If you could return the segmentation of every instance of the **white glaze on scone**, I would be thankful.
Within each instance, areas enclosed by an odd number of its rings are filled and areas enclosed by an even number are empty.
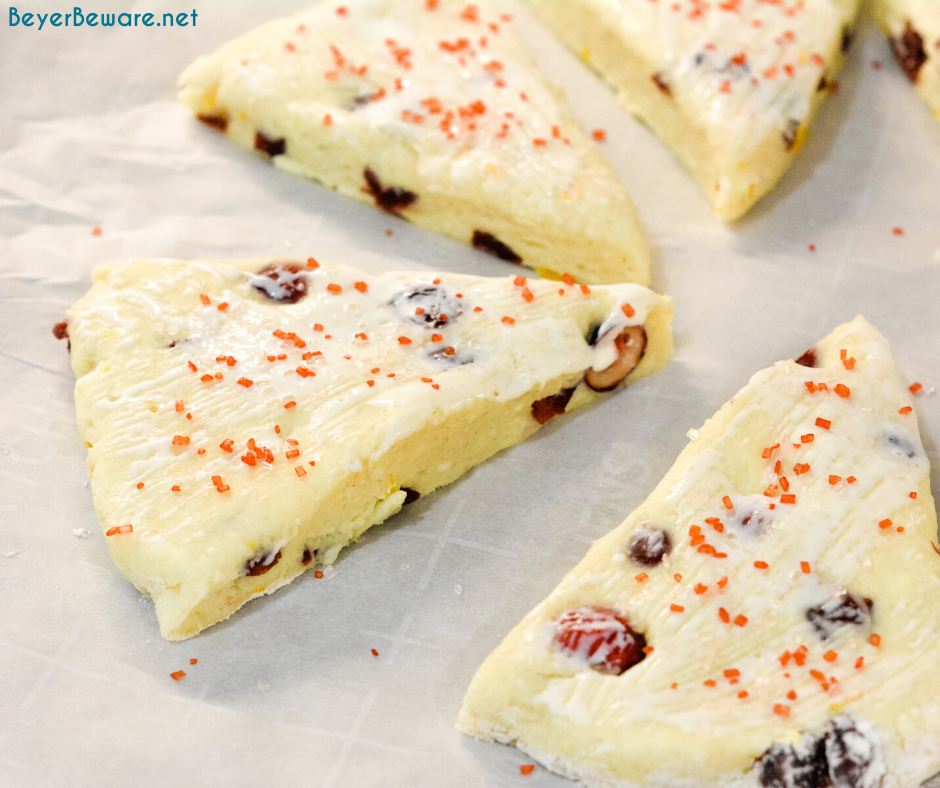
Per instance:
[[[628,109],[640,116],[669,144],[705,190],[720,217],[735,220],[772,187],[802,145],[817,101],[832,85],[849,40],[858,0],[810,0],[770,2],[759,0],[574,0],[565,4],[551,0],[529,0],[555,31],[619,91]]]
[[[617,529],[601,539],[549,597],[516,628],[481,668],[466,697],[459,726],[474,736],[516,741],[525,750],[546,753],[569,774],[601,784],[785,787],[764,774],[771,745],[788,746],[804,735],[833,749],[838,741],[871,748],[866,776],[839,788],[911,788],[940,769],[940,680],[935,669],[940,603],[940,566],[928,460],[921,445],[909,395],[897,373],[887,342],[861,318],[838,329],[815,348],[816,368],[784,361],[758,374],[700,432],[648,500]],[[552,635],[559,614],[588,605],[618,612],[653,650],[617,676],[605,675],[559,651]],[[631,535],[654,527],[668,533],[673,547],[658,565],[643,566],[630,558]],[[819,788],[830,783],[808,783],[800,788]]]
[[[350,196],[397,213],[418,224],[469,243],[535,268],[568,271],[584,282],[648,281],[648,255],[629,199],[610,168],[577,125],[558,92],[543,80],[511,29],[512,19],[495,5],[444,0],[355,0],[345,3],[325,2],[290,18],[276,20],[197,60],[180,78],[180,98],[203,118],[246,147],[274,154],[274,163],[287,171],[316,179]],[[368,167],[383,187],[403,190],[396,201],[383,200],[364,179]],[[477,231],[493,236],[509,250],[487,246]]]
[[[353,268],[310,261],[133,261],[98,271],[94,288],[68,314],[79,421],[88,449],[96,506],[117,564],[138,587],[155,597],[164,634],[183,637],[234,611],[245,599],[226,590],[230,583],[241,583],[239,595],[265,593],[316,563],[331,563],[342,546],[401,507],[409,488],[422,494],[450,481],[491,454],[526,437],[540,426],[532,402],[578,386],[567,400],[541,414],[544,420],[600,396],[579,382],[587,369],[609,367],[617,354],[614,338],[629,326],[648,326],[647,352],[630,379],[657,369],[669,356],[669,301],[637,285],[589,288],[571,283],[426,274],[367,275]],[[192,611],[217,596],[219,609],[189,621]],[[597,343],[591,347],[584,338],[599,326]]]

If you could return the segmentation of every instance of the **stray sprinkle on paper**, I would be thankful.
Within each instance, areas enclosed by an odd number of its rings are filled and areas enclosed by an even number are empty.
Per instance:
[[[326,567],[322,570],[323,574],[323,579],[327,580],[331,580],[338,576],[339,572],[331,565]]]
[[[259,681],[258,683],[257,681],[257,689],[261,691],[266,691],[270,689],[270,684]]]
[[[82,539],[86,539],[90,537],[92,533],[88,530],[83,528],[77,528],[72,530],[72,535],[77,538]]]
[[[400,566],[400,570],[403,571],[407,571],[411,568],[411,564],[409,563],[405,563]]]
[[[13,558],[23,552],[22,550],[17,550],[10,552],[5,555],[5,558],[9,559]]]
[[[699,438],[699,431],[693,428],[687,432],[687,437],[693,441]]]
[[[455,584],[454,587],[454,591],[456,595],[460,596],[462,595],[464,591],[463,587],[459,584]]]

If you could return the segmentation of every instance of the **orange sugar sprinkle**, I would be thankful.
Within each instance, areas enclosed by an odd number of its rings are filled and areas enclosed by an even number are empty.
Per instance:
[[[287,459],[293,459],[300,456],[300,450],[296,449],[291,449],[284,454]]]
[[[597,129],[592,132],[593,139],[597,141],[602,142],[606,140],[606,131],[602,129]]]
[[[785,476],[781,476],[779,480],[780,486],[785,492],[789,491],[789,481]]]
[[[289,409],[295,407],[297,403],[295,401],[291,401],[287,403],[284,406],[285,409]]]
[[[110,528],[106,533],[106,536],[114,536],[112,535],[131,533],[133,532],[133,525],[129,524],[126,525],[118,526]]]
[[[200,294],[200,299],[202,304],[207,306],[211,304],[211,300],[209,296],[205,294]]]
[[[368,379],[367,384],[370,387],[374,387],[375,383],[375,381],[373,380],[369,380]]]
[[[361,281],[354,283],[354,288],[358,291],[362,293],[366,293],[368,291],[368,287],[367,283]]]
[[[836,475],[830,475],[829,478],[829,483],[830,485],[834,485],[841,481],[841,477]]]
[[[547,140],[541,138],[533,139],[533,145],[539,148],[547,146]]]
[[[722,499],[723,504],[727,510],[733,510],[733,504],[729,496],[725,495]]]
[[[210,382],[215,379],[213,375],[207,374],[205,374],[200,378],[201,382]]]
[[[765,490],[763,494],[768,497],[772,497],[777,494],[778,488],[776,484],[770,484]]]
[[[242,377],[236,382],[240,385],[250,389],[254,382],[248,378]]]
[[[897,236],[901,236],[905,234],[903,228],[899,227],[895,227],[892,229],[892,233]]]
[[[772,449],[768,447],[769,448],[764,448],[762,452],[762,458],[765,459],[770,459],[772,455]]]
[[[913,409],[911,406],[907,406],[900,408],[898,412],[899,414],[904,415],[911,413]]]
[[[864,663],[864,657],[860,657],[856,660],[855,667],[856,669],[860,669],[863,667]]]
[[[716,522],[718,523],[712,523],[712,526],[715,531],[720,533],[724,531],[724,525],[720,522]]]
[[[190,658],[189,662],[191,666],[197,664],[198,660],[199,659],[194,658]]]
[[[893,524],[892,520],[888,519],[885,519],[879,522],[879,528],[884,529],[890,528]]]
[[[298,477],[302,477],[306,475],[306,469],[302,466],[296,466],[295,469],[296,474]]]
[[[811,567],[809,562],[805,561],[801,561],[800,565],[801,569],[804,574],[811,574]]]
[[[828,662],[834,662],[838,658],[838,654],[831,650],[824,655],[824,659]]]
[[[535,766],[532,764],[524,764],[519,767],[520,775],[527,776],[532,774],[534,770]]]
[[[723,670],[723,675],[727,678],[736,678],[740,676],[740,671],[737,669],[731,668]]]
[[[773,713],[778,716],[786,718],[790,716],[790,707],[782,704],[776,704],[773,708]]]
[[[778,658],[782,666],[785,668],[793,657],[793,655],[788,649]]]
[[[522,296],[525,301],[530,303],[533,301],[534,297],[532,293],[528,288],[524,288],[522,292]]]
[[[748,622],[748,618],[742,614],[739,614],[734,620],[735,624],[740,627],[744,627]]]
[[[856,360],[855,357],[843,360],[843,364],[846,370],[853,370],[855,366]]]
[[[705,537],[702,535],[696,535],[691,540],[691,546],[696,547],[700,545],[705,543]]]
[[[769,566],[766,562],[762,561],[755,561],[754,564],[755,568],[761,569],[765,569],[769,568]]]
[[[671,604],[670,606],[670,610],[674,612],[684,612],[685,609],[684,606],[676,604]]]
[[[648,655],[654,652],[654,647],[648,646],[646,646],[641,649],[642,650],[644,654]]]
[[[340,294],[342,291],[342,287],[336,284],[327,284],[327,291],[334,294]]]
[[[916,499],[917,497],[917,492],[913,492],[913,490],[909,495],[911,499]]]
[[[784,504],[796,504],[796,498],[795,494],[783,494],[780,498],[780,502]]]
[[[682,581],[682,575],[678,573],[674,575],[674,580],[678,583]]]
[[[249,453],[241,457],[241,461],[248,465],[252,467],[256,467],[256,460],[254,454]]]
[[[807,473],[810,469],[810,465],[805,463],[798,463],[794,465],[794,471],[798,476]]]
[[[281,430],[279,425],[276,424],[275,427],[275,432],[278,434],[280,434]]]
[[[175,408],[176,412],[181,413],[185,411],[185,405],[183,400],[176,400],[175,404]]]
[[[870,638],[870,642],[873,646],[877,647],[881,645],[881,639],[880,635],[876,634],[872,634]]]
[[[515,321],[512,317],[506,316],[505,315],[502,319],[503,324],[512,325],[516,322]]]
[[[794,701],[797,699],[797,694],[794,690],[790,690],[787,694],[787,696],[786,696],[789,700]]]
[[[569,287],[574,285],[575,281],[573,277],[568,273],[564,273],[562,276],[562,281]]]
[[[220,311],[226,311],[229,305],[228,302],[222,302],[216,308]]]
[[[714,679],[710,679],[703,682],[704,686],[712,687],[716,687],[717,683]]]
[[[693,537],[697,536],[701,534],[701,530],[700,526],[696,525],[691,525],[689,529],[689,535]]]
[[[234,441],[231,439],[224,439],[220,445],[220,448],[224,451],[229,453],[233,452]]]
[[[725,623],[729,623],[731,619],[730,620],[730,615],[726,609],[722,607],[719,611],[719,616],[721,620]]]
[[[728,582],[728,578],[726,577],[722,577],[717,583],[718,586],[723,589],[727,584]]]
[[[848,484],[853,484],[857,481],[856,477],[852,476],[848,476],[846,480]]]
[[[527,281],[526,277],[522,276],[516,276],[513,281],[514,286],[522,287],[525,286]]]
[[[178,670],[170,674],[171,678],[175,681],[179,681],[187,675],[184,670]]]
[[[850,395],[850,389],[846,386],[842,384],[836,384],[834,388],[835,393],[842,398],[848,398]]]
[[[742,691],[737,694],[738,698],[743,700],[748,698],[750,694],[746,691]]]
[[[432,280],[432,284],[438,285],[441,284],[441,279],[439,278],[434,278],[436,279]]]
[[[823,429],[830,429],[831,421],[818,417],[816,418],[815,425]]]
[[[697,595],[701,595],[707,592],[708,586],[698,582],[694,588],[694,590]]]
[[[137,485],[137,489],[139,490],[144,488],[144,486],[145,486],[143,482],[139,482]]]
[[[647,581],[649,576],[645,573],[641,573],[635,576],[635,580],[640,583]]]
[[[623,312],[627,318],[633,318],[636,313],[634,308],[628,303],[621,306]]]
[[[431,338],[433,342],[440,342],[443,340],[443,336],[441,334],[435,333],[434,335],[433,333]]]
[[[206,450],[203,448],[201,448],[197,450],[197,454],[200,455],[201,455],[205,454]]]
[[[918,394],[922,391],[923,387],[921,383],[915,382],[909,387],[909,391],[913,394]]]
[[[586,285],[582,284],[580,287],[581,291],[584,295],[589,295],[592,293],[591,292],[590,288]]]
[[[412,344],[412,340],[407,337],[402,336],[398,337],[398,343],[402,345],[408,345]]]
[[[811,432],[810,434],[806,434],[801,436],[801,443],[805,444],[813,442],[815,437]]]
[[[175,435],[172,440],[172,445],[179,446],[187,446],[190,442],[190,438],[185,436]]]

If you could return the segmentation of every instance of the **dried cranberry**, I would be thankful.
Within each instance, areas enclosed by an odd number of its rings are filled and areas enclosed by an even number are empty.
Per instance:
[[[394,298],[392,304],[397,310],[404,321],[426,328],[440,328],[451,323],[462,314],[463,308],[459,301],[451,297],[445,288],[435,285],[421,285],[405,291]]]
[[[269,264],[260,270],[257,275],[251,275],[250,280],[253,287],[271,300],[280,303],[295,303],[306,295],[308,287],[307,279],[304,271],[304,267],[297,263],[287,262]]]
[[[272,558],[271,552],[260,552],[246,562],[245,567],[245,574],[252,577],[264,575],[277,564],[281,557],[280,549]]]
[[[799,133],[801,122],[795,119],[789,119],[782,133],[785,148],[788,152],[792,152],[796,145]]]
[[[672,96],[671,87],[661,72],[658,72],[653,74],[651,78],[653,82],[660,91],[662,93],[667,96]]]
[[[795,363],[801,366],[812,368],[817,367],[818,363],[817,354],[815,348],[810,348],[795,361]]]
[[[922,37],[908,21],[901,36],[888,38],[893,53],[898,63],[905,72],[912,83],[916,83],[920,70],[928,58]]]
[[[363,173],[367,186],[363,191],[373,196],[378,207],[390,213],[397,214],[402,210],[409,207],[418,200],[418,195],[404,188],[395,186],[391,187],[384,187],[373,169],[366,167]]]
[[[595,606],[585,606],[567,612],[554,619],[554,644],[560,651],[584,660],[591,669],[606,675],[619,675],[645,658],[646,641],[643,635],[633,630],[623,614],[613,609]]]
[[[666,555],[670,554],[672,547],[671,537],[666,531],[658,529],[644,529],[634,532],[630,539],[628,549],[631,561],[638,566],[652,567],[660,564]]]
[[[603,392],[612,390],[632,372],[644,357],[648,340],[647,335],[643,326],[628,326],[619,331],[614,340],[617,357],[613,364],[603,370],[588,369],[585,374],[585,382],[593,391]],[[595,345],[611,332],[607,332],[594,342]]]
[[[757,765],[760,784],[766,788],[828,788],[830,785],[824,740],[805,734],[797,745],[776,743],[769,748],[759,760]]]
[[[885,770],[878,751],[877,745],[860,729],[852,718],[844,716],[829,721],[825,737],[825,752],[832,788],[877,788],[881,785]]]
[[[501,241],[493,234],[478,229],[474,231],[471,242],[473,247],[485,252],[505,261],[518,264],[522,262],[522,257],[517,254],[513,249]]]
[[[303,551],[302,558],[302,564],[307,567],[312,561],[313,555],[309,548],[305,546]]]
[[[805,616],[812,625],[815,632],[820,639],[826,640],[842,627],[849,624],[860,626],[869,626],[871,619],[871,607],[866,601],[849,592],[844,591],[821,604],[807,610]]]
[[[64,339],[67,340],[67,348],[70,353],[71,347],[70,338],[68,332],[68,325],[67,321],[63,321],[54,325],[53,329],[53,333],[56,339],[60,340]]]
[[[414,489],[402,487],[401,490],[406,493],[406,496],[403,505],[408,505],[420,500],[423,495]]]
[[[204,124],[222,133],[226,132],[228,124],[228,118],[224,116],[201,113],[197,114],[197,119]]]
[[[854,32],[850,26],[846,25],[842,30],[840,45],[840,49],[843,54],[848,52],[854,40]]]
[[[282,155],[286,152],[286,140],[283,138],[276,139],[270,138],[259,131],[255,134],[254,145],[254,149],[271,157]]]
[[[575,386],[561,390],[558,394],[543,398],[534,402],[531,407],[533,417],[541,425],[543,425],[555,417],[564,414],[567,406],[575,390]]]

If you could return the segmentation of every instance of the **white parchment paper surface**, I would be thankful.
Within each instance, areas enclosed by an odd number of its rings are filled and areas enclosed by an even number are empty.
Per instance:
[[[197,0],[195,29],[22,29],[0,20],[0,786],[324,786],[492,787],[569,785],[540,769],[527,778],[518,769],[527,759],[512,749],[470,741],[452,728],[463,693],[478,664],[520,618],[608,531],[646,497],[697,428],[757,371],[782,358],[794,358],[838,324],[861,313],[890,338],[903,373],[930,389],[940,386],[940,128],[914,94],[871,24],[860,33],[837,95],[825,105],[802,154],[777,191],[736,227],[721,226],[689,177],[649,132],[619,109],[612,94],[525,11],[507,0],[523,36],[587,129],[606,129],[605,152],[631,193],[655,253],[655,287],[675,298],[676,358],[666,369],[586,412],[555,421],[528,443],[503,453],[374,530],[337,562],[332,580],[309,574],[185,644],[168,644],[159,636],[153,609],[113,567],[93,510],[83,447],[75,428],[70,361],[50,328],[88,287],[95,264],[132,257],[317,256],[377,271],[415,267],[505,276],[512,267],[276,170],[198,124],[174,100],[175,77],[191,60],[267,19],[304,8],[304,0]],[[940,493],[940,395],[918,397],[915,407]],[[191,11],[163,0],[121,4],[102,0],[84,11]],[[74,3],[28,0],[19,11],[69,11]],[[189,675],[177,684],[168,674],[181,668]]]

